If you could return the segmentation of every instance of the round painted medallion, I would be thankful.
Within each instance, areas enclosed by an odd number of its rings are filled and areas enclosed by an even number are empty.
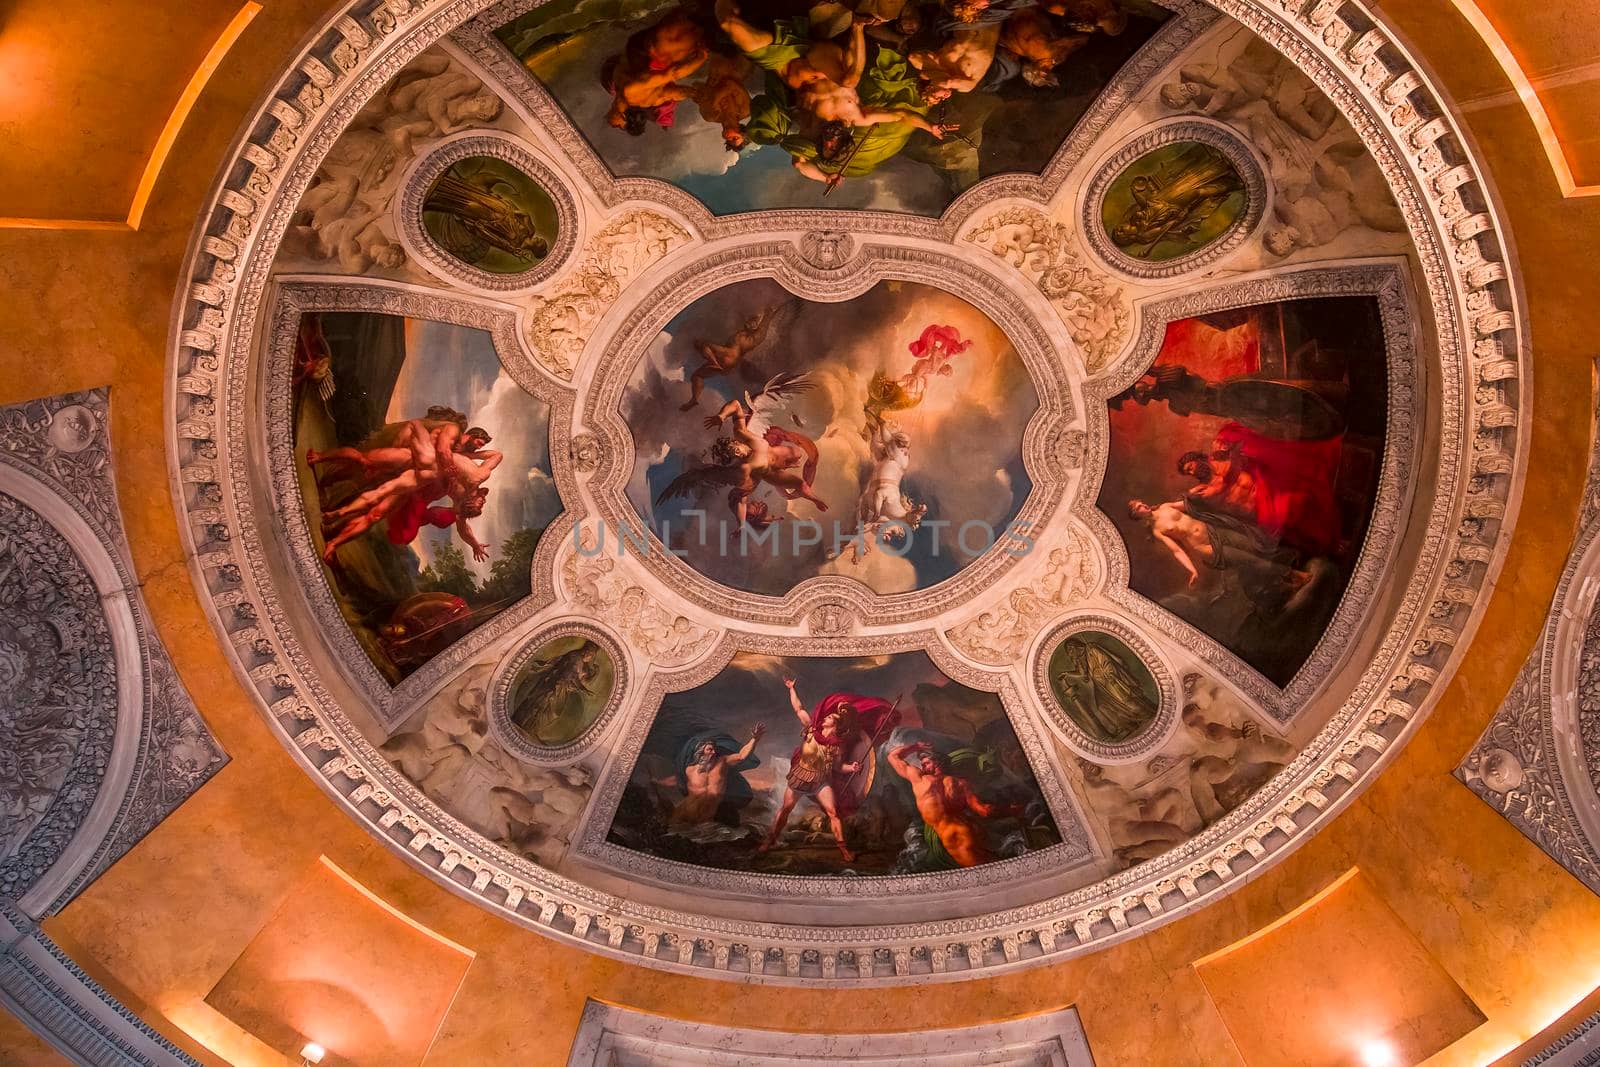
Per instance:
[[[1160,707],[1160,688],[1150,669],[1121,639],[1097,630],[1079,630],[1064,638],[1052,651],[1047,668],[1051,692],[1064,713],[1089,738],[1108,745],[1125,742],[1141,734],[1155,721]]]
[[[1196,141],[1181,140],[1159,146],[1138,157],[1111,180],[1100,203],[1101,224],[1118,251],[1135,260],[1160,263],[1193,255],[1222,238],[1245,216],[1248,206],[1247,183],[1232,160],[1216,147]]]
[[[424,229],[432,240],[458,261],[491,274],[511,275],[524,273],[543,261],[554,245],[558,226],[556,205],[542,187],[510,162],[488,156],[472,156],[455,162],[435,178],[424,197],[421,216]]]
[[[546,642],[521,664],[512,683],[506,709],[510,725],[533,745],[554,748],[569,744],[583,735],[608,704],[615,681],[616,666],[606,647],[584,634],[565,634]]]

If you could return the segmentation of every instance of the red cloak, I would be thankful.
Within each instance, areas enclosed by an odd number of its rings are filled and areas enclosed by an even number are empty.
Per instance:
[[[774,426],[768,426],[763,437],[770,446],[778,446],[784,444],[792,444],[800,448],[807,456],[802,469],[802,481],[808,487],[813,485],[817,471],[820,456],[818,447],[812,439],[802,434]]]
[[[451,507],[431,507],[427,498],[414,492],[387,516],[387,539],[394,545],[409,545],[425,525],[446,529],[456,522],[456,514]]]
[[[1255,484],[1255,518],[1259,526],[1282,541],[1313,556],[1326,556],[1336,552],[1342,535],[1342,520],[1335,493],[1342,449],[1342,435],[1318,440],[1288,440],[1264,436],[1237,423],[1228,423],[1216,434],[1215,448],[1233,450],[1238,466],[1253,477]]]
[[[958,329],[952,326],[935,324],[927,326],[917,340],[910,343],[908,349],[915,359],[930,358],[927,354],[935,340],[941,341],[947,354],[954,355],[961,353],[971,346],[972,341],[962,339]]]
[[[842,752],[836,768],[844,764],[858,762],[869,755],[870,751],[886,739],[892,727],[896,709],[889,701],[857,694],[840,692],[828,695],[817,704],[811,715],[812,725],[807,732],[812,734],[845,703],[855,710],[856,732],[841,744]],[[854,774],[836,769],[833,783],[836,803],[840,816],[844,817],[858,808],[870,779],[864,767]],[[794,750],[791,761],[800,760],[803,745]]]

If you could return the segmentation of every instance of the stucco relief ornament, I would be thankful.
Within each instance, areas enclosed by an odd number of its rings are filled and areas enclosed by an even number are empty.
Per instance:
[[[807,618],[807,623],[812,634],[819,637],[833,637],[845,635],[852,630],[854,623],[853,615],[848,605],[842,602],[828,601],[815,606],[810,612]]]
[[[1098,559],[1086,536],[1075,526],[1069,527],[1063,542],[1049,549],[1044,571],[1030,582],[1010,591],[1005,600],[947,633],[955,647],[979,662],[1001,665],[1014,664],[1039,632],[1062,612],[1086,598],[1099,583],[1102,574]]]
[[[561,565],[561,575],[570,605],[594,617],[612,622],[633,649],[658,666],[679,666],[698,658],[713,642],[717,633],[663,607],[643,588],[618,571],[618,560],[601,545],[593,529],[582,529],[579,544],[568,549]]]
[[[94,413],[86,406],[79,404],[72,404],[57,410],[51,417],[46,435],[51,447],[63,454],[74,455],[89,447],[93,442],[97,424]]]
[[[593,433],[583,432],[575,435],[570,439],[568,449],[574,471],[580,474],[592,474],[604,464],[606,456],[602,440]]]
[[[814,267],[821,270],[837,270],[848,264],[855,254],[855,242],[849,234],[841,231],[809,231],[802,236],[799,246],[802,256]]]
[[[1088,445],[1087,434],[1081,429],[1072,428],[1058,431],[1055,441],[1056,455],[1063,470],[1077,470],[1083,466]]]
[[[533,297],[528,306],[525,337],[542,367],[556,377],[570,382],[576,365],[597,321],[614,303],[633,279],[691,238],[678,224],[655,212],[634,209],[607,224],[586,246],[584,257],[575,271],[558,284],[552,295]]]
[[[93,800],[110,754],[117,713],[115,655],[94,581],[57,531],[33,509],[0,493],[0,896],[16,896],[44,871],[74,833]]]
[[[1059,313],[1084,358],[1086,370],[1092,375],[1108,366],[1127,339],[1132,319],[1130,307],[1123,290],[1105,273],[1088,264],[1077,252],[1078,242],[1070,227],[1055,221],[1038,208],[1013,207],[995,214],[967,234],[965,239],[999,257],[1028,277]]]

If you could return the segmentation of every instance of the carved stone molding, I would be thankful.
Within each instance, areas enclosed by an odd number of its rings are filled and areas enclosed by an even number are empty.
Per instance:
[[[73,1063],[97,1067],[199,1067],[199,1063],[158,1033],[86,973],[35,924],[10,907],[0,906],[0,937],[5,945],[0,957],[0,1003]]]
[[[1522,1067],[1600,1067],[1600,1011],[1587,1017],[1544,1049],[1524,1061]]]
[[[873,1034],[801,1033],[674,1020],[590,1000],[586,1004],[566,1067],[675,1067],[690,1062],[719,1067],[814,1067],[849,1062],[868,1062],[883,1067],[919,1067],[932,1059],[943,1067],[1093,1067],[1094,1062],[1076,1009],[1070,1008],[1007,1022],[972,1027]]]
[[[1600,893],[1600,599],[1600,515],[1586,503],[1577,537],[1559,582],[1542,633],[1493,719],[1455,771],[1456,777],[1593,892]],[[1600,454],[1592,455],[1584,497],[1590,502],[1600,490]]]
[[[227,759],[192,706],[147,618],[131,567],[112,478],[108,394],[103,388],[0,408],[0,798],[0,900],[35,918],[55,913],[221,768]]]
[[[857,925],[730,920],[702,909],[655,907],[508,856],[430,804],[370,751],[301,651],[299,629],[276,600],[272,525],[259,512],[251,475],[260,476],[257,382],[248,366],[265,328],[273,255],[316,165],[362,104],[416,55],[485,10],[488,0],[353,0],[328,20],[252,119],[192,249],[173,337],[169,444],[196,584],[228,649],[296,757],[360,820],[415,864],[501,915],[596,951],[666,969],[760,981],[825,984],[937,981],[1020,968],[1100,947],[1202,906],[1255,872],[1342,809],[1431,707],[1483,605],[1507,538],[1517,455],[1528,425],[1521,403],[1523,336],[1492,196],[1444,101],[1376,15],[1355,0],[1286,5],[1273,0],[1215,0],[1215,6],[1247,26],[1303,70],[1349,120],[1393,190],[1417,254],[1419,298],[1432,326],[1427,397],[1398,374],[1390,403],[1426,414],[1435,463],[1430,495],[1409,513],[1410,573],[1393,577],[1396,605],[1360,681],[1298,757],[1255,796],[1193,839],[1158,858],[1081,889],[968,917]],[[1066,172],[1007,179],[977,186],[938,221],[868,212],[765,212],[712,220],[687,197],[637,178],[610,184],[614,204],[634,199],[694,238],[758,245],[775,233],[843,231],[864,247],[878,234],[913,242],[952,240],[971,211],[1007,196],[1044,204]],[[462,46],[521,99],[531,80],[518,65],[468,42]],[[782,268],[833,286],[851,270],[822,265],[796,250]],[[821,587],[787,622],[824,603],[861,618],[862,597]],[[619,466],[610,436],[590,426],[599,447],[585,485]],[[1039,433],[1051,460],[1069,450],[1070,426]],[[1170,51],[1139,74],[1147,81],[1176,54]],[[1367,594],[1353,582],[1346,603],[1364,604]],[[1235,660],[1203,656],[1215,669],[1232,670]],[[587,440],[570,452],[573,463],[591,455]],[[570,461],[564,437],[551,455]],[[1089,454],[1084,479],[1103,461]]]

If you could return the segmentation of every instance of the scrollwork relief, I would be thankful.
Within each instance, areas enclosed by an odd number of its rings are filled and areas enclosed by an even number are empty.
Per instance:
[[[1004,666],[1016,663],[1041,630],[1060,614],[1087,598],[1102,579],[1098,557],[1088,538],[1074,525],[1068,527],[1064,542],[1048,549],[1044,571],[1033,580],[1010,591],[1004,601],[947,632],[954,647],[980,662]]]
[[[502,914],[593,950],[657,965],[764,981],[824,983],[930,981],[1056,959],[1200,907],[1339,810],[1367,778],[1382,747],[1400,742],[1431,705],[1491,580],[1510,516],[1511,483],[1526,416],[1520,407],[1522,328],[1490,197],[1446,107],[1381,23],[1355,1],[1293,10],[1255,0],[1217,0],[1216,6],[1246,25],[1324,92],[1374,158],[1410,234],[1434,327],[1437,451],[1436,492],[1426,511],[1415,514],[1413,572],[1390,583],[1396,592],[1391,622],[1348,700],[1280,774],[1190,840],[1094,885],[979,915],[854,927],[733,920],[693,909],[644,906],[566,878],[493,844],[433,803],[367,748],[320,684],[277,594],[267,528],[248,483],[257,406],[247,355],[256,347],[273,256],[318,161],[364,105],[419,53],[488,6],[486,0],[421,0],[403,21],[380,11],[331,21],[253,122],[195,246],[172,363],[176,389],[169,443],[177,461],[185,529],[225,646],[235,652],[241,677],[283,677],[288,688],[257,687],[284,738],[307,736],[304,763],[347,799],[348,810],[382,834],[411,842],[407,854],[419,867],[453,881]],[[944,233],[939,222],[831,212],[825,220],[777,213],[720,219],[706,235],[757,240],[819,228],[932,240]],[[1005,180],[979,190],[952,211],[952,226],[992,195],[1039,197],[1038,184]],[[597,604],[620,603],[617,575],[596,576]],[[620,198],[648,195],[647,183],[615,183]],[[1090,432],[1085,478],[1102,463]],[[1379,529],[1383,538],[1411,537],[1398,522]],[[1421,404],[1420,390],[1403,389],[1395,402]],[[586,340],[600,313],[579,328]],[[615,442],[593,426],[607,451]]]
[[[689,240],[689,235],[678,224],[655,212],[635,209],[609,222],[587,243],[582,261],[551,295],[534,297],[527,307],[524,331],[529,345],[545,370],[561,380],[570,381],[596,321],[615,304],[624,287],[643,271]]]
[[[991,216],[965,235],[965,240],[984,248],[1024,273],[1039,289],[1064,320],[1081,354],[1088,374],[1095,374],[1109,365],[1126,342],[1132,316],[1125,293],[1107,275],[1085,263],[1077,250],[1077,240],[1071,229],[1035,208],[1011,207]]]
[[[562,560],[560,572],[569,605],[599,619],[613,620],[632,647],[659,666],[675,666],[693,661],[712,645],[717,633],[663,607],[644,587],[632,581],[613,555],[602,550],[594,530],[585,528]]]

